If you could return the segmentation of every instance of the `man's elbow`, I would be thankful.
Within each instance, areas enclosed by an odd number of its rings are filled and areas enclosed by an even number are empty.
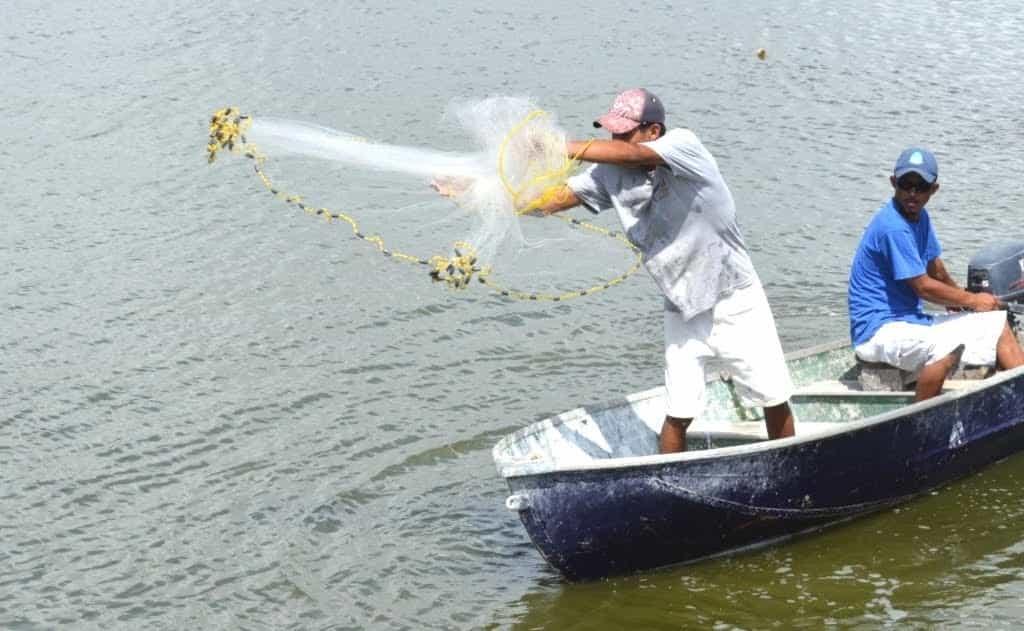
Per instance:
[[[918,297],[925,298],[927,297],[930,284],[935,281],[926,274],[922,274],[922,275],[907,279],[905,281],[908,286]]]

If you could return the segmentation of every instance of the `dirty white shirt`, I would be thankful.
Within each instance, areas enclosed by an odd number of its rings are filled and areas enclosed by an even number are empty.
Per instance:
[[[661,156],[665,164],[650,170],[607,164],[596,164],[569,179],[567,183],[584,205],[594,213],[614,208],[630,241],[642,252],[645,267],[666,297],[666,308],[680,311],[686,320],[714,306],[719,299],[754,282],[757,276],[736,222],[734,201],[715,160],[691,130],[674,128],[660,138],[645,144]]]

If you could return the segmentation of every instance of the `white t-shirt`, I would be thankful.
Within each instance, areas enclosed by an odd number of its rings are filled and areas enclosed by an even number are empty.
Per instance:
[[[660,138],[644,144],[659,154],[666,163],[651,170],[607,164],[596,164],[569,179],[567,183],[584,205],[594,213],[614,208],[630,241],[641,250],[646,268],[666,297],[668,308],[680,310],[685,320],[713,307],[719,299],[737,289],[749,286],[757,276],[735,219],[735,203],[715,160],[691,130],[674,128]]]

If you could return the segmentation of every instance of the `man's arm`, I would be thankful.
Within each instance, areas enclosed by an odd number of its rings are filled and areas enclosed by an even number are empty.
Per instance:
[[[929,277],[954,288],[960,289],[960,287],[947,271],[943,262],[938,256],[927,263],[927,272]],[[964,307],[956,306],[947,306],[947,310],[952,311],[961,311]]]
[[[940,258],[935,258],[927,264],[927,273],[905,280],[911,288],[921,299],[940,305],[965,308],[975,311],[987,311],[1001,309],[1002,305],[999,300],[989,293],[976,293],[968,292],[960,288],[947,272]]]
[[[568,156],[573,159],[597,163],[615,164],[620,166],[641,168],[652,167],[664,164],[662,157],[656,152],[645,145],[618,140],[591,140],[589,141],[568,141],[566,147]],[[553,192],[546,195],[543,201],[533,212],[546,215],[554,214],[579,205],[581,201],[574,191],[567,185],[562,184]]]
[[[580,204],[581,201],[572,189],[567,185],[562,184],[552,192],[546,195],[544,200],[533,212],[537,214],[548,215],[557,213],[574,207]]]
[[[652,167],[664,164],[662,157],[652,149],[642,144],[628,142],[620,140],[594,140],[592,141],[568,141],[567,146],[567,152],[570,158],[598,163],[606,163],[629,167]]]
[[[927,272],[928,276],[940,282],[955,288],[960,288],[959,286],[947,271],[941,258],[936,257],[927,264]]]
[[[528,214],[549,215],[569,209],[579,205],[581,201],[570,187],[563,184],[544,196],[541,204],[531,210]],[[465,178],[437,177],[431,183],[431,187],[444,197],[453,198],[463,194],[473,183],[471,179]],[[515,210],[520,211],[519,207]]]

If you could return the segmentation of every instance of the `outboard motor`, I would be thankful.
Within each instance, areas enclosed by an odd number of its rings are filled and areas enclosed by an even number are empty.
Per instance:
[[[968,273],[967,290],[973,292],[984,292],[993,294],[1007,304],[1011,325],[1020,340],[1024,335],[1024,242],[1011,242],[988,246],[971,258],[968,265]]]

